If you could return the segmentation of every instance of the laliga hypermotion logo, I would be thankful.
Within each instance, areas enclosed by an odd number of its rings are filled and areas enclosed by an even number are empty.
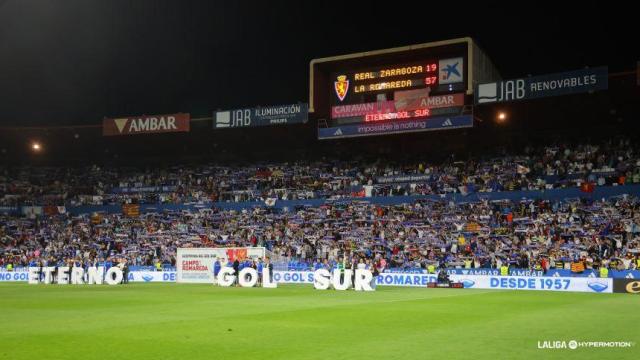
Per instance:
[[[337,81],[334,82],[334,87],[337,95],[340,101],[343,101],[347,94],[349,87],[349,79],[348,81],[346,75],[341,75],[337,77]]]

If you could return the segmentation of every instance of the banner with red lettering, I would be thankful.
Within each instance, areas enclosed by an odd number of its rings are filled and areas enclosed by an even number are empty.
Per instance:
[[[186,113],[180,113],[176,114],[154,115],[145,116],[116,118],[105,118],[103,121],[103,136],[109,136],[143,134],[177,132],[189,132],[190,128],[190,114]]]

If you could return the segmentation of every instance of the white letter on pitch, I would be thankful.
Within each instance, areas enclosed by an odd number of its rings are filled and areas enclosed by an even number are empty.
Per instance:
[[[58,272],[57,283],[60,284],[68,284],[69,282],[69,267],[60,267],[58,268]]]
[[[55,270],[55,268],[53,267],[45,267],[43,268],[44,278],[44,283],[47,284],[51,284],[53,276],[52,275]]]
[[[103,280],[104,271],[104,267],[89,267],[88,270],[88,279],[87,284],[102,284]]]
[[[256,270],[250,267],[242,269],[239,273],[239,284],[243,287],[252,287],[256,285],[258,277],[258,274]],[[247,280],[247,279],[247,275],[249,275],[251,279]]]
[[[40,275],[40,268],[38,267],[29,267],[28,272],[28,283],[31,284],[37,284],[39,283]]]
[[[346,290],[350,287],[351,283],[351,278],[352,270],[348,269],[344,270],[343,282],[341,284],[340,279],[341,275],[339,269],[335,269],[333,272],[333,277],[332,282],[334,289],[339,290]]]
[[[355,273],[355,280],[354,289],[357,291],[373,291],[373,288],[371,286],[371,280],[373,279],[373,275],[370,270],[362,269],[357,269]]]
[[[76,267],[74,266],[71,271],[71,284],[83,284],[84,282],[83,277],[84,279],[84,269],[81,267]]]
[[[222,267],[219,272],[217,281],[218,285],[225,287],[229,287],[230,286],[234,283],[235,279],[234,272],[235,272],[233,268],[229,267]]]
[[[320,290],[325,290],[329,289],[331,282],[331,273],[326,269],[319,269],[314,272],[314,288]]]
[[[122,282],[123,278],[123,273],[121,269],[117,267],[111,267],[106,273],[105,280],[108,285],[116,285]]]

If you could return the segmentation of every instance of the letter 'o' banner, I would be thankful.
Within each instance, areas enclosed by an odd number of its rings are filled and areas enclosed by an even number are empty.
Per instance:
[[[105,118],[103,121],[103,136],[109,136],[144,134],[179,132],[190,132],[190,114],[186,113],[179,113],[177,114],[149,115],[134,117],[112,118]]]

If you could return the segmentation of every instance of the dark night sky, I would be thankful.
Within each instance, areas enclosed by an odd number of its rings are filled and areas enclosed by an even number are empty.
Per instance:
[[[0,126],[80,124],[98,124],[103,116],[190,112],[195,116],[208,116],[212,110],[245,106],[287,103],[308,100],[308,63],[312,58],[468,36],[473,37],[485,49],[505,78],[574,69],[586,66],[609,65],[611,72],[633,69],[640,58],[638,42],[637,11],[629,9],[631,2],[526,2],[483,2],[479,5],[468,5],[461,1],[442,2],[428,1],[349,2],[305,1],[262,1],[66,0],[0,0]]]

